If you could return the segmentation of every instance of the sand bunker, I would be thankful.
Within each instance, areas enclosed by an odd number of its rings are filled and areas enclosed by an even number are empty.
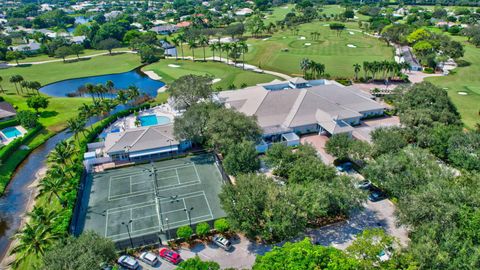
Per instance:
[[[305,38],[307,37],[302,36],[298,39],[303,40],[307,39]]]
[[[265,39],[261,39],[264,41],[271,39],[269,38],[263,38]]]
[[[174,68],[178,68],[181,66],[173,64],[168,64],[169,67]]]
[[[311,43],[304,43],[305,46],[311,46]]]
[[[464,96],[469,94],[466,92],[456,92],[460,95],[463,95]]]
[[[358,46],[351,44],[347,44],[347,47],[351,48],[355,48]]]
[[[350,36],[351,35],[354,35],[354,32],[349,31]]]
[[[216,78],[212,80],[212,84],[216,83],[222,80],[220,78]]]

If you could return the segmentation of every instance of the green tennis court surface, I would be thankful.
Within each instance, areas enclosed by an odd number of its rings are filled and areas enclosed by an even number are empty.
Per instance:
[[[194,156],[111,170],[100,173],[89,175],[88,181],[92,181],[89,202],[83,230],[92,230],[117,242],[129,241],[127,228],[124,224],[129,224],[130,233],[135,245],[143,245],[158,242],[158,238],[166,239],[175,237],[176,228],[182,226],[216,219],[225,216],[219,202],[218,195],[224,182],[213,156],[208,154]]]

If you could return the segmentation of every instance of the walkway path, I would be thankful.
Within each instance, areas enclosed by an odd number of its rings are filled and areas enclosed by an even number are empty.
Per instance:
[[[36,65],[49,63],[58,62],[62,62],[65,60],[61,59],[52,59],[54,60],[49,60],[34,62],[22,62],[18,64],[14,63],[8,63],[7,66],[11,66],[26,65]],[[110,53],[108,52],[102,52],[104,53],[99,53],[90,55],[80,56],[79,58],[82,59],[86,59],[100,56],[107,55]],[[127,50],[125,51],[115,51],[111,52],[114,54],[121,53],[131,53],[136,54],[137,52]],[[70,58],[66,58],[65,61],[77,60],[78,58],[76,57],[72,57]]]
[[[291,79],[292,77],[286,74],[281,73],[273,71],[262,69],[256,66],[248,64],[239,63],[235,63],[230,59],[222,58],[218,57],[212,58],[214,57],[207,57],[206,60],[209,61],[213,61],[222,62],[226,64],[231,65],[236,67],[239,68],[243,68],[246,70],[273,75],[281,78],[287,80]],[[192,56],[187,56],[185,57],[181,57],[175,58],[177,57],[165,57],[168,59],[175,59],[192,60]],[[203,58],[195,58],[196,61],[203,61]]]

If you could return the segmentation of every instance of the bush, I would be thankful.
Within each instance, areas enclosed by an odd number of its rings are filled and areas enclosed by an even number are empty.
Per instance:
[[[203,222],[196,225],[196,234],[200,237],[202,238],[206,236],[210,231],[210,225],[208,223],[204,222]]]
[[[176,233],[178,238],[181,238],[187,240],[192,236],[193,232],[192,228],[190,226],[186,225],[178,228]]]
[[[34,137],[43,127],[39,126],[35,128],[30,130],[22,137],[17,138],[1,149],[0,150],[0,160],[3,161],[5,160],[12,154],[23,144],[24,144]]]
[[[433,74],[434,73],[434,69],[430,67],[425,67],[427,68],[424,68],[423,72],[427,74]]]
[[[19,125],[19,123],[18,119],[12,119],[10,120],[5,121],[1,122],[0,123],[0,129],[2,129],[8,127]]]
[[[214,225],[215,230],[216,230],[221,233],[223,233],[229,231],[230,227],[229,221],[224,218],[222,218],[220,219],[215,220]]]
[[[28,128],[33,128],[37,126],[38,124],[38,118],[37,114],[31,111],[27,110],[23,111],[21,111],[17,112],[17,117],[18,121],[23,127]]]

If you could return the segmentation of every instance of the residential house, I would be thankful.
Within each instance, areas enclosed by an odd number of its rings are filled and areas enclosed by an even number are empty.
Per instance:
[[[415,71],[421,71],[424,69],[423,68],[411,50],[412,49],[408,46],[402,46],[400,49],[401,56],[400,61],[401,62],[407,62],[410,66],[410,70]]]
[[[16,111],[14,107],[9,103],[5,101],[1,101],[3,102],[0,102],[0,122],[12,119],[16,117]]]
[[[164,35],[168,35],[178,31],[179,27],[177,25],[165,24],[164,25],[160,25],[152,27],[150,30],[158,34]]]

